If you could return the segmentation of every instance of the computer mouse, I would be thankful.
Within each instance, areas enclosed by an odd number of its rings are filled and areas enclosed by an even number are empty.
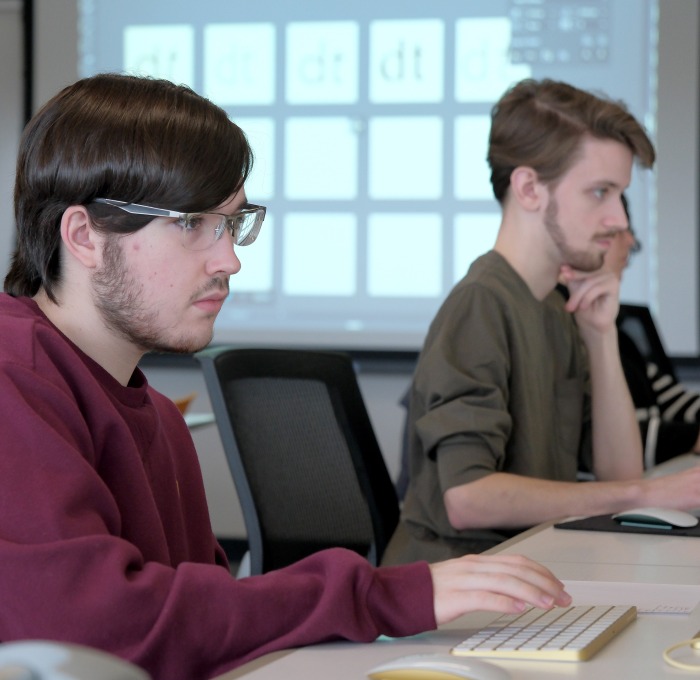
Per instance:
[[[656,507],[640,507],[617,513],[611,517],[622,524],[656,527],[668,526],[680,528],[690,528],[696,526],[700,520],[691,513],[679,510]]]
[[[0,680],[150,680],[150,676],[145,671],[122,659],[107,653],[81,645],[39,640],[0,643]]]
[[[502,668],[493,664],[479,659],[448,654],[434,654],[429,653],[404,656],[379,665],[368,671],[368,677],[374,680],[509,680],[512,676]]]

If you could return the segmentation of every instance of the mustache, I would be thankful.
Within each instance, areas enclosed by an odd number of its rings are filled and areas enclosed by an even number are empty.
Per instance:
[[[193,302],[211,291],[219,291],[224,292],[227,296],[229,293],[229,277],[213,277],[206,284],[196,291],[192,298]]]
[[[614,238],[620,234],[625,230],[613,229],[608,231],[599,233],[597,234],[596,238],[604,238],[602,239]]]

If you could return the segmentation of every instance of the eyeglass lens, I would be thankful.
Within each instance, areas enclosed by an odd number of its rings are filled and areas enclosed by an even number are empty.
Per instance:
[[[220,239],[227,228],[232,235],[234,244],[241,246],[248,245],[254,241],[257,236],[262,220],[262,215],[256,211],[229,216],[213,213],[203,213],[195,215],[189,215],[186,222],[183,226],[183,245],[189,250],[202,250],[211,247],[216,241]]]

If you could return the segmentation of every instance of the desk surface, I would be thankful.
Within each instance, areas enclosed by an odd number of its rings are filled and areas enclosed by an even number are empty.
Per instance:
[[[510,672],[514,680],[546,680],[550,678],[579,678],[585,680],[598,680],[618,678],[634,678],[638,680],[655,680],[684,674],[667,665],[662,658],[662,651],[672,644],[692,637],[700,628],[700,607],[690,615],[642,615],[588,662],[492,661]],[[464,638],[469,629],[488,623],[494,616],[483,614],[474,614],[434,632],[411,638],[387,641],[382,640],[371,644],[335,643],[315,646],[271,655],[221,676],[220,680],[243,678],[247,680],[307,680],[327,677],[336,680],[355,680],[366,679],[367,670],[378,664],[403,655],[427,652],[444,653]]]
[[[517,537],[500,547],[499,553],[524,554],[534,560],[544,564],[563,580],[610,581],[656,584],[679,584],[700,585],[700,538],[696,537],[572,530],[558,529],[550,525],[541,527],[522,538]]]
[[[700,538],[564,530],[544,525],[522,534],[491,551],[526,555],[545,564],[560,578],[573,581],[684,585],[700,588]],[[670,645],[692,637],[700,630],[700,605],[690,614],[639,614],[638,619],[587,662],[491,661],[510,672],[514,680],[544,680],[564,677],[585,679],[630,678],[648,680],[695,675],[672,668],[663,661],[662,652]],[[469,630],[486,624],[495,618],[495,614],[475,613],[464,617],[440,630],[406,639],[380,640],[372,644],[338,643],[320,645],[269,655],[221,676],[217,680],[244,678],[248,680],[308,680],[312,678],[331,677],[335,680],[362,680],[373,666],[403,655],[427,652],[444,653],[466,636]]]

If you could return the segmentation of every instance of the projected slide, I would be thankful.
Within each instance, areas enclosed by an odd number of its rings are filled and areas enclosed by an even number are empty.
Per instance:
[[[216,341],[418,349],[436,308],[475,258],[493,246],[501,213],[492,196],[486,157],[490,107],[510,84],[525,77],[554,77],[607,92],[626,101],[634,113],[653,126],[654,0],[551,0],[468,2],[437,0],[418,10],[415,3],[357,1],[346,6],[317,1],[244,3],[205,0],[184,9],[169,2],[123,0],[119,3],[82,3],[84,74],[113,69],[167,78],[190,86],[224,108],[249,137],[257,160],[246,190],[250,200],[268,205],[268,217],[256,244],[238,251],[244,268],[231,281],[232,294],[217,323]],[[633,188],[648,201],[650,188]],[[639,220],[640,235],[654,227]],[[642,270],[641,286],[649,285]]]

